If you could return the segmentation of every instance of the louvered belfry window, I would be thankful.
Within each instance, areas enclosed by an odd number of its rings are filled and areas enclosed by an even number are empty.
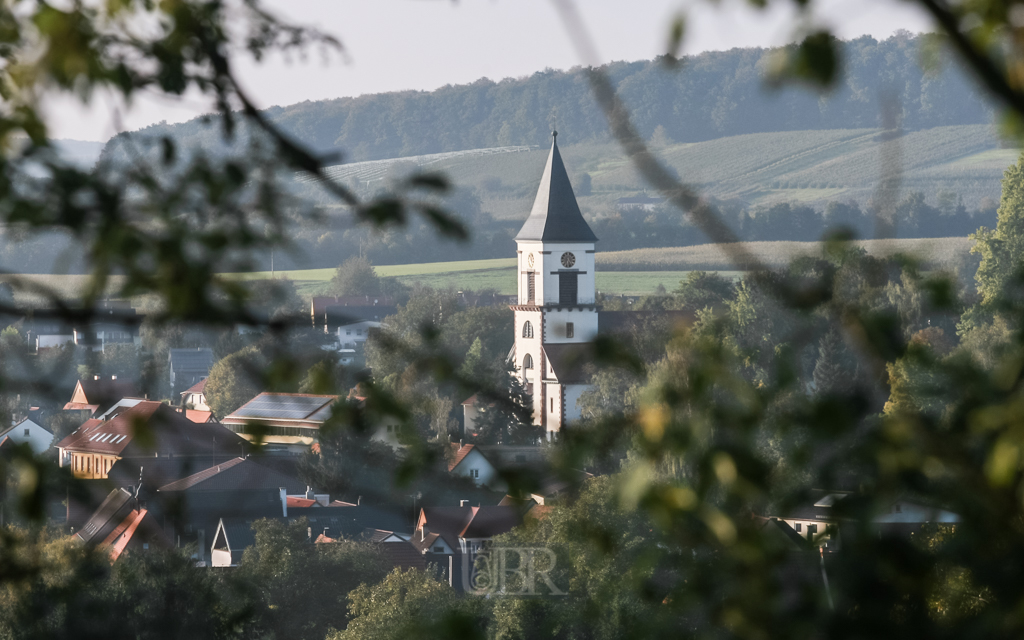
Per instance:
[[[578,297],[578,289],[577,278],[578,274],[574,272],[559,272],[559,304],[565,306],[577,305]]]
[[[528,304],[534,304],[536,299],[535,273],[530,271],[527,275]]]
[[[534,333],[531,321],[526,321],[523,326],[522,337],[527,338],[534,338]]]

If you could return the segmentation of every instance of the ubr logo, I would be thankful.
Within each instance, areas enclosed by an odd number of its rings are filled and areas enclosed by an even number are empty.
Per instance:
[[[552,550],[545,547],[494,547],[472,555],[463,554],[462,572],[463,584],[466,592],[477,595],[498,596],[563,596],[567,594],[555,585],[549,575],[556,565],[556,554]]]

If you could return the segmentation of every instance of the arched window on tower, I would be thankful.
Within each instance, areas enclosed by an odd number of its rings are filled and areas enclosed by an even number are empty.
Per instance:
[[[522,337],[527,338],[533,338],[534,334],[532,324],[530,321],[526,321],[523,326]]]
[[[533,360],[531,354],[527,354],[524,356],[523,365],[523,369],[533,369]]]

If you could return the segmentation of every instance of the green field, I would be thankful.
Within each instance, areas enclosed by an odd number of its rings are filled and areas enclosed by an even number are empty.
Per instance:
[[[863,202],[872,196],[880,177],[882,154],[894,151],[900,159],[902,191],[921,190],[930,196],[944,190],[960,193],[969,208],[976,207],[982,197],[998,198],[1002,171],[1017,159],[1018,150],[1002,148],[993,128],[987,125],[962,125],[906,132],[893,139],[874,129],[788,131],[731,136],[702,142],[671,144],[655,149],[658,156],[675,170],[684,181],[699,188],[703,194],[727,199],[736,198],[755,205],[785,200],[820,204],[828,200],[856,199]],[[540,147],[528,152],[452,158],[432,164],[428,169],[445,173],[456,184],[475,188],[483,209],[500,219],[523,219],[528,214],[548,151]],[[577,194],[583,212],[590,216],[613,215],[616,199],[648,189],[618,145],[611,143],[567,144],[560,148],[575,185],[585,171],[592,179],[592,194]]]

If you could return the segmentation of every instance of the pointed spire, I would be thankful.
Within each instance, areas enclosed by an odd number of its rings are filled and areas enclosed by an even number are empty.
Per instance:
[[[516,237],[517,241],[529,240],[553,242],[596,242],[597,238],[586,222],[580,210],[557,146],[557,131],[553,131],[551,150],[540,183],[536,198],[530,215]]]

